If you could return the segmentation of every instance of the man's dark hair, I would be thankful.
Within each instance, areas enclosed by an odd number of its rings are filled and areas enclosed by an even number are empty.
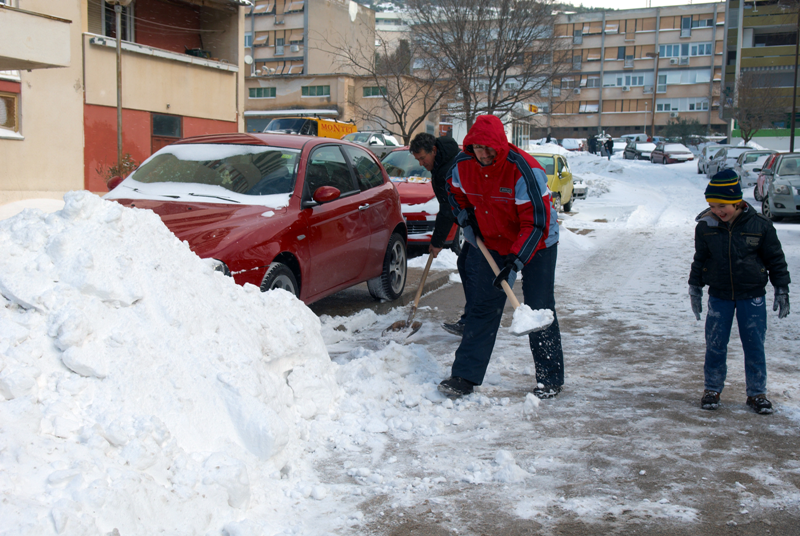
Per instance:
[[[432,152],[435,145],[436,139],[433,135],[426,133],[418,133],[410,143],[409,148],[410,152],[417,153],[423,150],[428,153]]]

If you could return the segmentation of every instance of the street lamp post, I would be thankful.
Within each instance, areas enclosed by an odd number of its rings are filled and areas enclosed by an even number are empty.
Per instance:
[[[653,96],[652,101],[653,107],[651,127],[651,137],[655,137],[655,129],[654,131],[655,124],[656,98],[658,83],[659,53],[658,51],[654,53],[647,53],[646,56],[654,58],[655,64],[654,80],[653,89]]]
[[[132,0],[105,0],[109,5],[113,5],[115,13],[116,51],[116,82],[117,104],[117,173],[122,178],[122,163],[123,159],[122,154],[122,81],[121,54],[122,28],[121,17],[122,19],[122,8],[131,4]]]

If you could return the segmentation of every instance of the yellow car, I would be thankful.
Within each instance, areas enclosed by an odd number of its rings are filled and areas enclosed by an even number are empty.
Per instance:
[[[553,206],[559,211],[568,212],[571,210],[573,203],[573,195],[574,191],[573,176],[570,170],[565,156],[557,154],[548,154],[528,153],[534,157],[545,170],[548,180],[548,187],[551,192]]]

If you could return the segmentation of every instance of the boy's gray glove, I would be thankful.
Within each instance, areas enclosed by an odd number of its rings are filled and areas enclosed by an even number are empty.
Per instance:
[[[697,320],[701,320],[700,312],[702,312],[702,288],[698,286],[693,285],[689,285],[689,293],[691,302],[691,306],[692,310],[695,315]]]
[[[779,319],[783,319],[790,314],[789,295],[789,291],[788,287],[776,287],[774,298],[773,311],[779,311],[778,314]]]

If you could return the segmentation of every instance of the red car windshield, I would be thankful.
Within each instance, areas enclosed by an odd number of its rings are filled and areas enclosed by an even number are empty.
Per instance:
[[[203,144],[170,145],[160,150],[137,169],[130,177],[141,183],[186,183],[216,186],[244,195],[262,195],[287,194],[293,191],[295,182],[297,162],[300,154],[298,150],[274,147],[243,145]]]
[[[398,178],[407,178],[414,177],[431,178],[431,173],[419,164],[419,163],[408,150],[397,150],[386,155],[382,161],[382,163],[386,170],[388,175],[393,179]]]

